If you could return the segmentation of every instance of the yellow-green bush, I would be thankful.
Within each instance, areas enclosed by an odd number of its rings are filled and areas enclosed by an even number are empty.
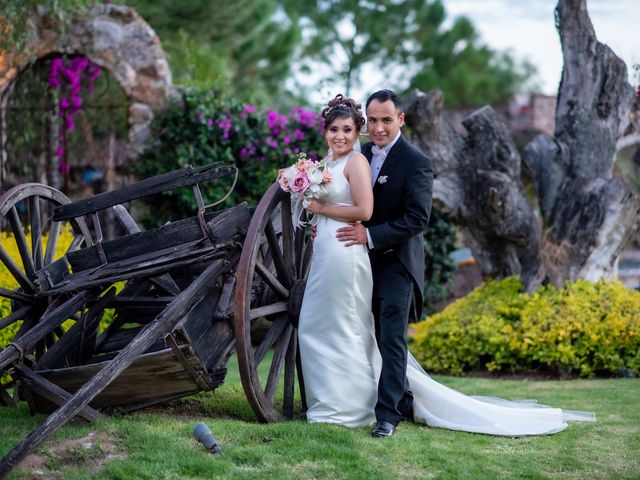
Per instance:
[[[21,258],[15,241],[12,234],[5,232],[0,232],[0,243],[7,253],[11,256],[18,266],[23,266]],[[54,259],[58,259],[62,257],[73,239],[73,233],[70,228],[63,228],[60,233],[55,252]],[[12,275],[0,261],[0,287],[12,290],[17,288],[18,284]],[[0,331],[0,348],[5,348],[12,339],[21,324],[21,320]],[[4,297],[0,297],[0,319],[4,318],[11,313],[11,307],[10,300]],[[101,332],[107,325],[111,323],[114,314],[113,309],[107,309],[100,325]],[[31,245],[30,233],[26,233],[27,245]],[[43,249],[46,247],[47,237],[46,234],[42,240]],[[62,325],[65,329],[71,325],[71,322],[66,322]],[[122,288],[124,284],[115,284],[119,292]]]
[[[7,252],[19,266],[23,267],[22,261],[14,238],[12,234],[5,232],[0,232],[0,243]],[[61,258],[73,240],[73,234],[70,228],[62,228],[55,250],[54,259]],[[18,321],[0,331],[0,348],[4,348],[12,341],[22,322]],[[0,287],[12,290],[18,288],[18,283],[12,275],[0,261]],[[4,297],[0,297],[0,319],[4,318],[11,313],[11,301]],[[112,322],[114,315],[114,309],[107,309],[100,323],[100,331],[102,331]],[[73,323],[71,319],[62,324],[64,330],[70,328]],[[115,284],[118,291],[122,289],[124,285],[123,281]],[[46,234],[42,239],[43,250],[46,247],[47,237]],[[27,244],[31,245],[30,233],[26,233]],[[3,382],[7,382],[7,377],[4,377]]]
[[[5,250],[19,266],[23,266],[15,240],[12,234],[5,232],[0,232],[0,243]],[[54,257],[55,259],[60,258],[71,243],[73,236],[71,230],[67,228],[61,230]],[[14,290],[18,287],[18,283],[12,275],[6,268],[4,264],[0,263],[0,287],[7,289]],[[0,331],[0,348],[5,348],[11,340],[21,325],[21,320]],[[11,313],[11,304],[10,300],[4,297],[0,297],[0,319],[4,318]],[[30,233],[26,233],[27,244],[31,246],[31,238]],[[43,249],[46,248],[47,236],[42,237],[42,243]]]
[[[415,330],[412,334],[410,348],[414,356],[428,371],[458,374],[469,371],[512,372],[542,371],[563,376],[571,375],[588,376],[613,374],[620,368],[627,368],[637,373],[640,371],[640,292],[629,290],[619,281],[601,281],[594,283],[582,280],[568,283],[560,290],[552,286],[541,287],[530,295],[524,293],[519,278],[511,277],[498,281],[490,281],[438,313],[415,325]]]

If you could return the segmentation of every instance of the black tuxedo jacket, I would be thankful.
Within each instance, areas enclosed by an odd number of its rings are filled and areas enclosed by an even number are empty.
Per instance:
[[[419,320],[422,311],[425,262],[423,242],[423,233],[427,226],[431,210],[433,173],[430,159],[401,135],[389,152],[384,162],[379,175],[373,187],[374,203],[373,215],[369,221],[363,223],[368,230],[374,247],[369,251],[374,271],[376,267],[376,258],[381,255],[395,255],[410,274],[414,282],[416,315]],[[372,158],[371,148],[373,144],[369,142],[362,147],[362,152],[370,163]],[[376,275],[378,281],[384,281],[384,275]]]

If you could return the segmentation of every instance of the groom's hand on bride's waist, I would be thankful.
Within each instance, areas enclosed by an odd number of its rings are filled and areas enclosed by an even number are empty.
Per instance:
[[[353,222],[350,226],[338,228],[336,236],[339,241],[344,242],[346,247],[354,245],[363,245],[367,244],[367,237],[366,228],[362,224]]]

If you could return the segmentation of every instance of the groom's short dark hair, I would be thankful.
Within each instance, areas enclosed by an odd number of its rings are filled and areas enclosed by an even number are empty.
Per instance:
[[[383,103],[389,100],[391,100],[398,111],[401,112],[403,111],[402,107],[402,103],[398,95],[394,91],[387,89],[382,89],[384,90],[379,90],[371,94],[367,99],[365,108],[368,108],[369,104],[374,100]]]

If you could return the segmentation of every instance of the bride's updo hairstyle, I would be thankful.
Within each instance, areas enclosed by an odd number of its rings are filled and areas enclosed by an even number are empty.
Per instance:
[[[335,98],[328,102],[327,107],[323,109],[321,113],[324,123],[324,131],[326,132],[332,123],[339,118],[351,118],[358,133],[359,133],[366,122],[361,110],[361,105],[351,98],[345,98],[342,94],[338,94]]]

